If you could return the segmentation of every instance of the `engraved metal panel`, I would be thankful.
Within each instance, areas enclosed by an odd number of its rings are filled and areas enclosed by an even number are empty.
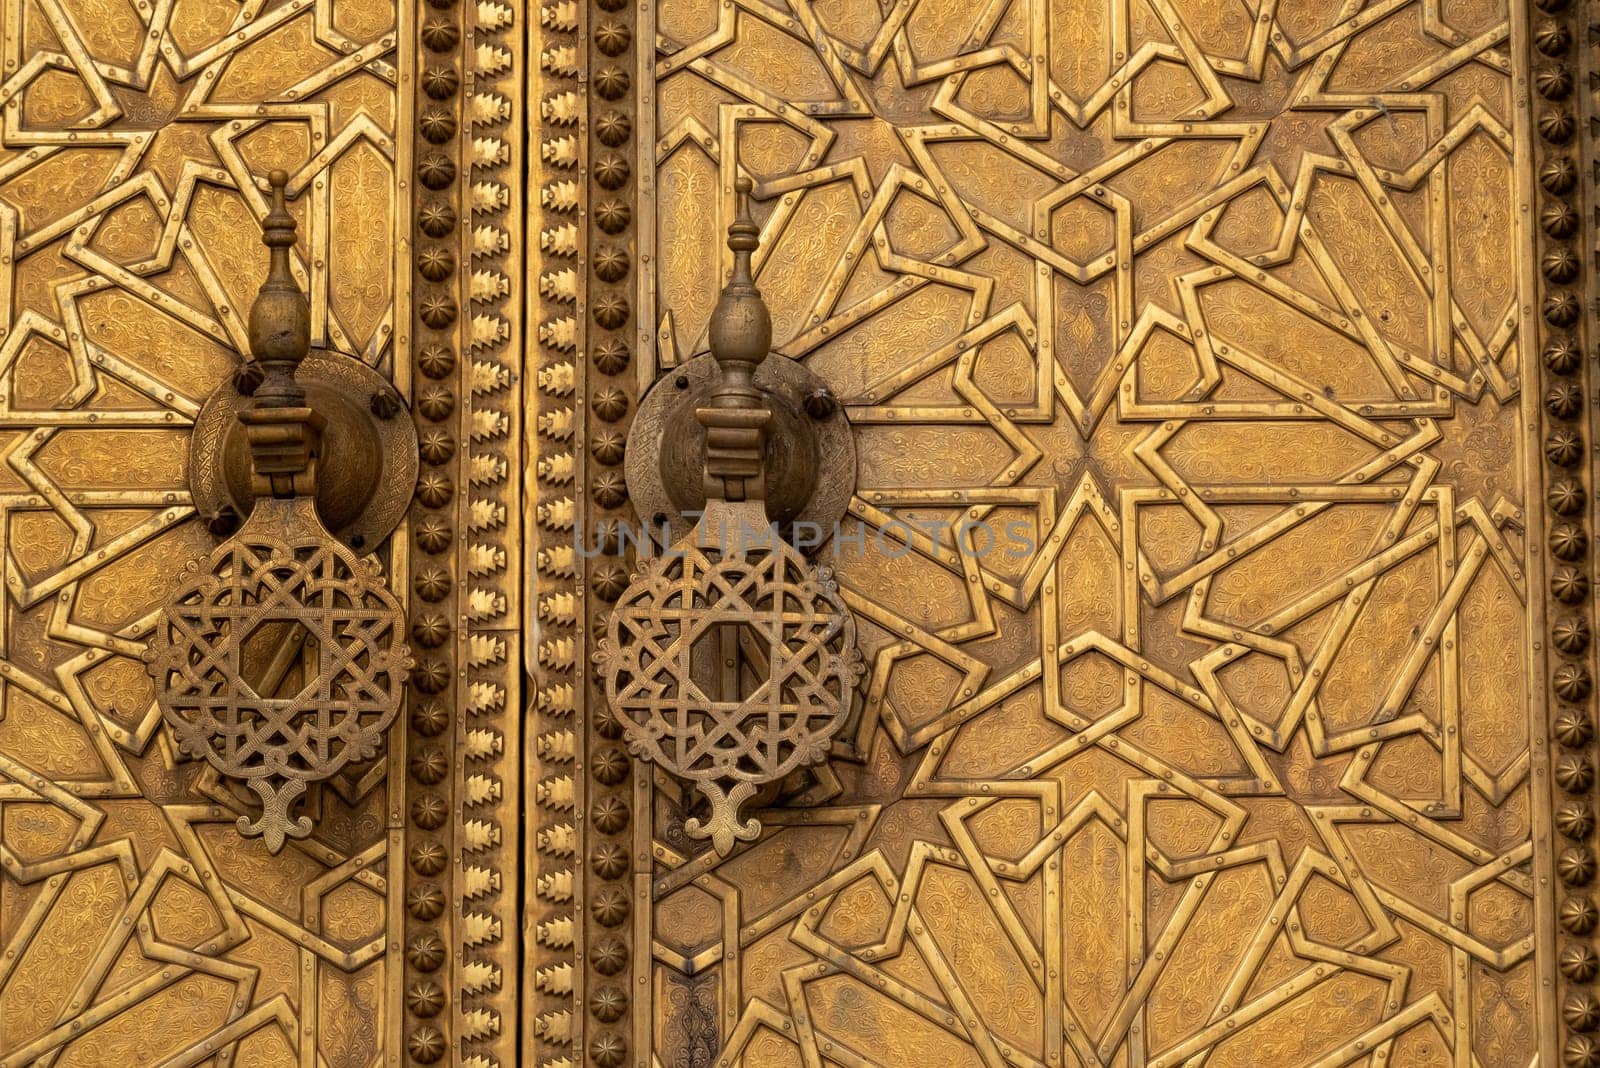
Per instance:
[[[353,765],[305,799],[318,831],[275,856],[234,832],[235,819],[260,811],[248,794],[177,749],[139,665],[161,605],[186,561],[207,555],[216,542],[193,514],[184,472],[190,427],[206,397],[248,348],[244,318],[267,265],[260,237],[269,170],[288,170],[301,239],[292,256],[298,281],[310,295],[313,340],[404,383],[409,282],[406,114],[409,17],[392,1],[4,0],[0,23],[0,531],[5,582],[0,637],[0,1065],[330,1064],[398,1063],[400,881],[399,741],[384,761]]]
[[[849,1065],[1516,1064],[1556,1059],[1554,903],[1544,684],[1546,581],[1588,580],[1546,562],[1535,274],[1528,11],[1500,0],[1296,3],[1133,0],[663,3],[638,8],[654,55],[640,61],[640,263],[634,390],[703,348],[737,176],[754,178],[762,234],[756,278],[773,310],[776,347],[830,382],[856,426],[860,479],[834,563],[868,660],[864,711],[828,765],[794,778],[761,816],[763,835],[724,860],[683,833],[695,799],[663,776],[632,791],[638,813],[611,824],[652,867],[632,896],[591,898],[593,939],[631,931],[632,1058],[642,1064]],[[616,987],[602,986],[587,1051],[599,1063],[625,1064],[623,1036],[602,1027]],[[1557,669],[1555,696],[1586,718],[1587,666]]]
[[[0,1063],[511,1063],[687,1065],[1034,1064],[1600,1064],[1595,979],[1589,446],[1595,49],[1571,0],[727,0],[394,3],[390,0],[2,0],[0,16],[0,542]],[[183,492],[184,438],[201,400],[229,369],[261,268],[259,175],[278,165],[292,173],[317,339],[409,386],[414,352],[423,465],[411,530],[392,547],[421,656],[388,760],[319,788],[319,834],[272,859],[230,827],[251,801],[175,751],[137,661],[174,565],[211,547]],[[760,801],[761,838],[722,860],[684,833],[694,793],[628,758],[586,667],[592,640],[635,565],[599,535],[630,512],[622,443],[644,386],[702,351],[738,175],[757,181],[758,279],[775,311],[780,349],[832,383],[857,426],[862,478],[835,564],[870,661],[858,715],[828,761]]]

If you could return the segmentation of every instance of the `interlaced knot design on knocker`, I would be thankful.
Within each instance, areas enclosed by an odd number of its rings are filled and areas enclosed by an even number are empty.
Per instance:
[[[719,853],[760,833],[757,820],[739,820],[738,809],[763,785],[826,758],[830,741],[843,724],[859,672],[852,621],[827,570],[811,567],[780,538],[765,546],[725,555],[716,545],[699,545],[692,534],[630,587],[613,611],[607,631],[606,690],[613,711],[624,721],[632,751],[698,786],[713,806],[709,821],[689,820],[685,827],[693,837],[711,837]],[[749,693],[722,693],[716,683],[739,670],[723,671],[728,657],[742,659],[759,678]]]
[[[273,208],[264,221],[264,240],[271,250],[271,267],[250,317],[251,348],[264,374],[251,407],[241,412],[252,450],[256,503],[241,529],[203,561],[190,562],[158,622],[145,657],[164,718],[184,752],[208,761],[221,775],[246,782],[262,800],[259,818],[239,817],[240,833],[262,837],[271,852],[312,832],[311,818],[290,813],[309,785],[375,756],[398,711],[411,662],[399,603],[385,586],[377,561],[359,558],[324,529],[314,499],[319,423],[294,375],[309,349],[309,309],[289,270],[288,250],[294,242],[295,224],[284,203],[285,174],[272,173]]]
[[[854,625],[829,569],[814,567],[769,524],[762,501],[765,435],[771,415],[752,379],[771,346],[770,317],[750,273],[758,232],[748,213],[749,180],[738,182],[738,215],[728,232],[736,266],[711,318],[711,350],[720,367],[720,381],[696,417],[706,429],[706,509],[696,528],[638,575],[613,610],[597,658],[604,676],[607,698],[635,754],[696,785],[710,803],[710,816],[685,821],[689,836],[709,839],[720,855],[759,835],[760,823],[740,816],[740,808],[762,786],[824,759],[847,718],[862,669]]]

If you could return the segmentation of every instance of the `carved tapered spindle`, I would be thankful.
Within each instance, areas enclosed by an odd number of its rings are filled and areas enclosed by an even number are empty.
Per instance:
[[[308,301],[291,274],[289,251],[295,243],[297,225],[286,206],[285,188],[289,177],[283,170],[273,170],[268,178],[272,193],[271,209],[263,221],[263,243],[270,249],[269,269],[249,315],[249,338],[251,350],[265,377],[254,393],[256,407],[298,407],[304,403],[305,391],[295,382],[295,373],[310,347],[310,322]]]
[[[253,356],[263,375],[253,394],[251,407],[240,411],[238,418],[245,425],[251,449],[255,492],[280,497],[314,494],[314,462],[320,439],[322,420],[306,405],[307,393],[295,377],[310,348],[309,303],[293,278],[288,253],[295,243],[296,223],[286,206],[287,173],[274,169],[268,179],[272,192],[272,207],[263,221],[263,242],[270,251],[268,273],[249,314],[249,338]]]
[[[734,501],[763,499],[763,457],[767,428],[773,416],[754,382],[755,373],[770,351],[772,331],[770,314],[753,279],[751,258],[759,243],[759,230],[750,216],[749,195],[753,187],[749,178],[736,180],[736,216],[728,229],[728,246],[734,253],[734,269],[714,308],[709,328],[711,352],[719,366],[720,375],[705,407],[696,408],[696,418],[706,429],[706,491],[708,498]]]

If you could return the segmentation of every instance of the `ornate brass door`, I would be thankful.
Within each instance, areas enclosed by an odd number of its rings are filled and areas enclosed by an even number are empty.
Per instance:
[[[914,1066],[1599,1065],[1591,562],[1597,41],[1583,5],[1560,0],[557,0],[529,9],[507,0],[0,0],[0,567],[0,1065]],[[404,706],[376,754],[307,789],[308,836],[269,845],[241,835],[260,799],[176,744],[142,659],[182,568],[234,534],[187,462],[205,399],[233,387],[268,257],[260,242],[276,169],[299,227],[290,259],[323,367],[362,364],[389,385],[346,399],[375,419],[415,421],[419,472],[406,520],[374,553],[406,610],[412,667]],[[753,277],[771,311],[773,350],[832,392],[797,417],[850,422],[847,518],[807,546],[836,582],[865,669],[825,757],[749,793],[749,839],[700,837],[710,807],[607,699],[605,650],[654,530],[678,521],[653,481],[648,391],[699,388],[741,180],[752,183]]]
[[[1596,1064],[1591,831],[1588,369],[1593,32],[1566,0],[1449,3],[1172,0],[812,3],[599,0],[584,13],[548,7],[540,56],[543,291],[537,369],[560,388],[534,389],[541,451],[573,449],[575,469],[544,467],[533,510],[539,586],[581,598],[576,626],[539,636],[543,729],[582,723],[575,788],[532,810],[541,834],[574,827],[579,849],[535,856],[533,976],[530,1057],[610,1065]],[[641,566],[631,544],[565,571],[566,549],[606,521],[631,522],[620,442],[645,389],[706,348],[713,301],[733,261],[721,247],[740,178],[751,178],[760,240],[754,276],[772,311],[774,348],[827,381],[849,414],[859,461],[848,518],[819,557],[834,565],[868,665],[853,719],[824,764],[790,776],[754,804],[761,835],[725,853],[697,837],[706,809],[690,784],[643,760],[689,727],[639,724],[583,677],[610,603]],[[561,93],[580,93],[584,125],[570,126]]]
[[[5,0],[0,9],[0,529],[5,580],[0,637],[0,1065],[348,1065],[516,1062],[519,684],[516,438],[520,281],[500,269],[520,229],[522,22],[511,5],[336,0]],[[345,502],[372,493],[379,472],[402,471],[400,531],[378,543],[324,508],[322,519],[357,555],[374,553],[408,612],[412,668],[404,711],[377,747],[352,734],[349,766],[294,800],[294,821],[270,820],[267,844],[235,827],[262,815],[259,797],[177,744],[140,660],[187,564],[230,542],[241,515],[222,510],[189,452],[216,469],[230,414],[189,434],[209,396],[227,394],[243,353],[266,358],[246,319],[268,265],[263,240],[273,170],[287,172],[293,281],[306,295],[320,393],[380,427],[416,420],[417,433],[334,441],[332,411],[317,476]],[[331,640],[366,625],[336,606],[309,626],[301,656],[346,656]],[[281,625],[268,635],[272,655],[293,647]]]

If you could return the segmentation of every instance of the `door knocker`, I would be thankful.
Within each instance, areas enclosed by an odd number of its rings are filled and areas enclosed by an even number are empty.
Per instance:
[[[710,804],[709,818],[685,821],[689,836],[707,839],[722,856],[760,833],[759,821],[740,817],[740,808],[762,786],[823,760],[849,714],[862,667],[854,623],[828,568],[812,565],[782,534],[766,498],[773,487],[767,458],[796,444],[771,440],[784,424],[773,408],[783,400],[762,386],[762,367],[785,359],[769,355],[772,322],[753,280],[750,260],[760,233],[749,216],[749,181],[738,182],[738,214],[728,231],[735,269],[713,312],[710,333],[711,382],[692,414],[705,437],[701,470],[704,510],[694,527],[649,561],[615,605],[595,658],[603,672],[607,701],[623,725],[631,751],[697,786]],[[659,435],[670,417],[634,430],[647,437],[640,452],[664,462]],[[793,494],[793,515],[811,505],[805,494]],[[820,418],[844,418],[834,407]],[[853,484],[853,448],[847,478]]]
[[[362,427],[363,404],[321,404],[353,383],[389,390],[381,377],[356,361],[331,353],[309,359],[309,308],[289,269],[297,225],[285,205],[286,174],[271,174],[272,207],[262,226],[271,264],[248,320],[254,370],[217,392],[197,422],[190,477],[196,502],[238,500],[244,521],[206,560],[190,562],[160,616],[145,657],[161,711],[182,750],[254,790],[263,805],[258,818],[239,817],[240,833],[260,837],[275,854],[287,839],[309,836],[313,820],[291,813],[308,786],[376,756],[399,707],[411,662],[400,603],[386,587],[377,560],[359,557],[349,544],[375,548],[399,520],[391,499],[408,499],[416,472],[416,441],[409,419],[389,419],[383,428]],[[361,462],[363,441],[380,442],[383,466],[348,473],[378,487],[355,508],[339,510],[345,541],[329,532],[323,492],[329,467]],[[208,517],[215,532],[234,526],[220,506]],[[242,487],[225,472],[242,466],[249,478]]]

